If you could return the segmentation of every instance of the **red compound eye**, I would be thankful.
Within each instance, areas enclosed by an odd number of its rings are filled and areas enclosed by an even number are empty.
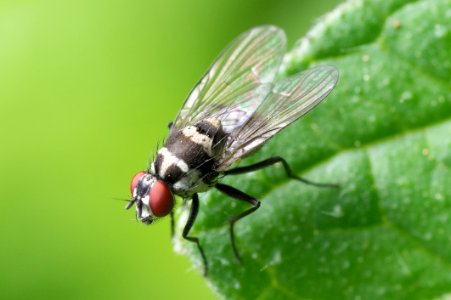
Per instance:
[[[141,171],[134,175],[134,176],[130,184],[130,189],[132,197],[133,197],[133,193],[139,181],[146,173],[142,171]]]
[[[152,187],[150,193],[150,199],[149,203],[153,214],[157,217],[162,217],[170,213],[174,206],[174,201],[173,196],[167,184],[158,179]]]

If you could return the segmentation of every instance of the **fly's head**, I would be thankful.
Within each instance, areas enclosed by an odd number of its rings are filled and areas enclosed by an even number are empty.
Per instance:
[[[130,188],[132,198],[127,205],[126,209],[130,208],[136,203],[136,211],[137,219],[146,224],[151,224],[156,219],[168,215],[172,210],[174,206],[174,197],[168,185],[163,181],[157,178],[155,175],[141,171],[136,174],[131,181]]]

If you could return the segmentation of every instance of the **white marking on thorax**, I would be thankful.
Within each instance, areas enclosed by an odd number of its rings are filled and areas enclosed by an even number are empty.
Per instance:
[[[206,135],[197,132],[197,128],[194,126],[188,126],[184,128],[182,132],[184,136],[188,138],[193,142],[202,146],[204,150],[208,155],[212,156],[212,139]]]
[[[159,150],[158,154],[162,155],[163,157],[159,172],[159,177],[164,177],[166,173],[168,168],[172,165],[175,165],[180,168],[181,171],[185,173],[189,171],[189,167],[188,166],[184,160],[180,159],[171,153],[167,148],[164,147]]]
[[[222,123],[218,120],[220,119],[214,118],[208,118],[203,120],[204,121],[208,123],[217,130],[218,129],[220,128],[221,124]]]

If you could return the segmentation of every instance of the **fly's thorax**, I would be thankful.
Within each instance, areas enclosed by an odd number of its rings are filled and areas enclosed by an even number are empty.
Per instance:
[[[211,154],[216,158],[224,152],[224,147],[226,143],[228,135],[224,130],[223,126],[219,119],[213,118],[208,118],[196,124],[196,126],[201,132],[205,132],[208,136],[209,132],[212,139]],[[213,132],[215,134],[210,134]]]
[[[193,194],[207,191],[211,186],[211,184],[207,183],[202,176],[200,170],[193,170],[188,173],[174,184],[172,186],[174,193],[184,198],[190,198]]]
[[[223,132],[220,120],[209,118],[201,121],[193,125],[190,125],[176,131],[172,131],[165,144],[159,151],[153,166],[156,175],[170,185],[174,193],[181,196],[184,196],[207,190],[211,185],[216,176],[215,167],[223,150],[227,135]]]
[[[199,122],[194,125],[190,125],[182,129],[182,133],[184,137],[188,139],[193,143],[202,147],[203,151],[210,157],[215,158],[223,149],[226,139],[227,135],[223,130],[222,125],[219,119],[213,118],[207,118]]]

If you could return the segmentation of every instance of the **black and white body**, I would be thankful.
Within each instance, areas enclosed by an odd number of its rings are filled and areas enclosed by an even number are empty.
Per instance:
[[[163,148],[159,150],[155,161],[152,166],[156,174],[171,186],[175,194],[187,198],[191,197],[195,193],[202,192],[207,190],[214,185],[214,181],[218,174],[215,170],[217,170],[220,162],[219,159],[224,151],[225,142],[227,141],[227,134],[222,127],[221,121],[215,118],[207,118],[192,125],[189,125],[171,134],[168,139]]]
[[[169,136],[164,145],[158,152],[149,169],[136,174],[131,183],[132,198],[126,208],[136,204],[137,219],[148,225],[157,218],[172,214],[175,195],[192,200],[189,218],[183,232],[184,238],[197,244],[204,263],[204,274],[208,269],[207,259],[197,237],[189,236],[189,232],[196,218],[199,206],[198,194],[214,187],[233,198],[250,203],[252,207],[237,216],[232,216],[230,220],[230,233],[234,255],[241,261],[235,242],[234,231],[235,222],[258,209],[260,201],[232,187],[218,182],[219,177],[250,172],[278,163],[282,163],[288,176],[306,183],[315,184],[307,180],[293,174],[287,162],[281,157],[272,157],[251,166],[235,168],[229,168],[234,162],[258,149],[278,132],[292,123],[308,112],[330,93],[338,80],[338,71],[332,66],[317,66],[279,81],[273,82],[285,52],[285,33],[275,26],[262,26],[250,30],[240,35],[226,47],[188,97],[171,126]],[[316,184],[320,186],[333,186],[326,184]]]

